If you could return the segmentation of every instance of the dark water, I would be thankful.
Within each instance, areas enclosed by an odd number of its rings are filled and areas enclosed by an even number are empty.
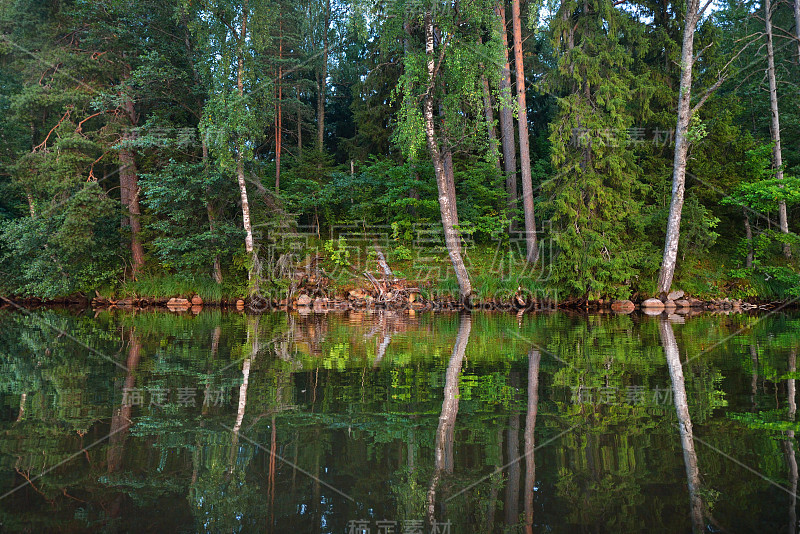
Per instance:
[[[351,313],[306,316],[275,314],[257,316],[204,310],[197,316],[155,312],[77,312],[41,310],[28,313],[0,311],[0,524],[3,532],[419,532],[692,532],[796,532],[797,451],[794,395],[800,316],[792,313],[689,317],[682,323],[642,316],[570,315]]]

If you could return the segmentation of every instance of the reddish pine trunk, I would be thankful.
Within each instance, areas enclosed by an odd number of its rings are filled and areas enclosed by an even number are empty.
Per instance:
[[[512,0],[512,23],[513,29],[518,111],[518,124],[521,174],[523,194],[523,207],[525,223],[526,245],[526,258],[529,263],[536,263],[539,254],[538,249],[534,211],[533,195],[526,102],[524,66],[522,48],[520,0]]]
[[[130,148],[124,147],[119,150],[119,168],[121,200],[127,211],[127,215],[123,217],[122,226],[129,226],[131,237],[130,247],[132,256],[132,272],[134,279],[140,273],[144,263],[144,254],[140,236],[141,229],[139,197],[138,174],[134,151]],[[136,124],[134,105],[132,100],[125,98],[124,109],[130,120],[131,125]],[[128,131],[123,134],[122,142],[135,140],[135,132]]]

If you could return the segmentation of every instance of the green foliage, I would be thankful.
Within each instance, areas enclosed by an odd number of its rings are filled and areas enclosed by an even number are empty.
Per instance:
[[[230,265],[233,254],[244,248],[242,232],[231,220],[224,218],[227,214],[218,206],[235,203],[233,187],[227,187],[230,179],[214,169],[209,169],[201,163],[193,164],[171,161],[153,174],[143,174],[140,178],[144,206],[148,206],[151,219],[147,227],[147,234],[154,256],[158,258],[162,272],[175,272],[179,276],[191,278],[202,273],[208,276],[215,257],[221,258],[223,264]]]
[[[350,255],[350,251],[347,247],[347,244],[344,236],[340,236],[337,240],[329,240],[324,243],[324,250],[328,255],[328,259],[338,266],[346,266],[350,265],[349,259]]]
[[[550,197],[545,207],[553,225],[553,240],[558,249],[553,268],[554,281],[571,294],[583,295],[593,299],[605,296],[626,298],[630,292],[629,286],[652,252],[641,239],[642,229],[638,220],[643,188],[631,145],[628,141],[627,130],[634,122],[626,104],[634,94],[629,58],[621,38],[634,21],[612,8],[607,0],[587,3],[565,2],[560,7],[561,13],[575,13],[576,24],[570,16],[556,15],[553,19],[554,46],[558,54],[558,66],[548,87],[564,92],[558,99],[559,113],[551,125],[552,163],[557,173],[541,185]]]
[[[82,292],[88,294],[96,287],[114,282],[119,268],[119,258],[113,253],[119,238],[116,206],[95,183],[89,183],[66,199],[62,205],[56,205],[48,212],[37,216],[13,219],[0,224],[0,241],[3,245],[0,267],[4,273],[0,291],[27,296],[38,296],[49,298]]]

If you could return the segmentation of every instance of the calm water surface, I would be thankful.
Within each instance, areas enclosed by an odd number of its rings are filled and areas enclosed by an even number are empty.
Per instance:
[[[0,527],[3,532],[305,532],[359,533],[448,532],[796,532],[797,460],[795,387],[800,321],[798,313],[674,318],[605,315],[417,314],[381,312],[316,315],[249,315],[205,310],[198,314],[47,310],[29,312],[0,311]]]

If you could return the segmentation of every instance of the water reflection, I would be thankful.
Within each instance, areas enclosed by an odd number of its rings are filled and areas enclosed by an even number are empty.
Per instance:
[[[529,360],[528,379],[528,401],[525,431],[525,451],[526,473],[524,493],[525,519],[525,530],[527,534],[532,532],[534,516],[534,496],[536,468],[535,463],[535,429],[539,398],[538,394],[539,380],[539,369],[541,357],[539,350],[531,349],[528,355]]]
[[[710,451],[702,456],[702,488],[692,431],[793,491],[797,488],[795,379],[798,319],[794,314],[759,317],[692,317],[678,327],[644,316],[453,314],[352,313],[304,316],[282,314],[248,315],[204,310],[196,316],[164,313],[72,313],[43,309],[30,316],[0,312],[0,496],[2,531],[349,532],[351,522],[364,521],[376,533],[379,521],[396,522],[396,533],[421,520],[427,534],[435,522],[451,522],[451,532],[687,531],[717,524],[705,508],[710,494],[719,523],[744,531],[783,531],[796,520],[794,502],[787,513],[785,492]],[[117,365],[43,326],[46,321],[113,360]],[[731,335],[731,341],[682,366],[677,353],[696,355]],[[681,449],[676,448],[675,413],[681,430]],[[653,395],[664,387],[673,393],[669,400]],[[575,391],[593,395],[576,399]]]
[[[677,416],[690,499],[690,509],[693,532],[697,533],[705,531],[703,502],[700,494],[701,486],[697,458],[694,443],[692,423],[689,413],[688,403],[683,372],[678,345],[673,331],[671,322],[667,319],[659,321],[659,329],[661,340],[669,371],[672,386],[673,398]]]
[[[789,513],[789,520],[788,533],[795,534],[797,527],[796,505],[798,485],[798,467],[795,448],[795,430],[786,430],[786,438],[782,443],[787,464],[790,496]],[[793,348],[790,352],[788,365],[789,377],[787,380],[787,394],[788,420],[794,422],[797,409],[795,391],[795,380],[794,375],[797,370],[796,359],[797,361],[797,351]]]
[[[459,321],[459,327],[453,350],[446,371],[442,406],[435,438],[434,459],[434,468],[427,495],[427,509],[428,523],[433,525],[436,519],[436,493],[437,487],[443,474],[452,474],[454,466],[453,454],[454,446],[454,434],[459,402],[459,379],[472,325],[471,314],[461,314]]]

